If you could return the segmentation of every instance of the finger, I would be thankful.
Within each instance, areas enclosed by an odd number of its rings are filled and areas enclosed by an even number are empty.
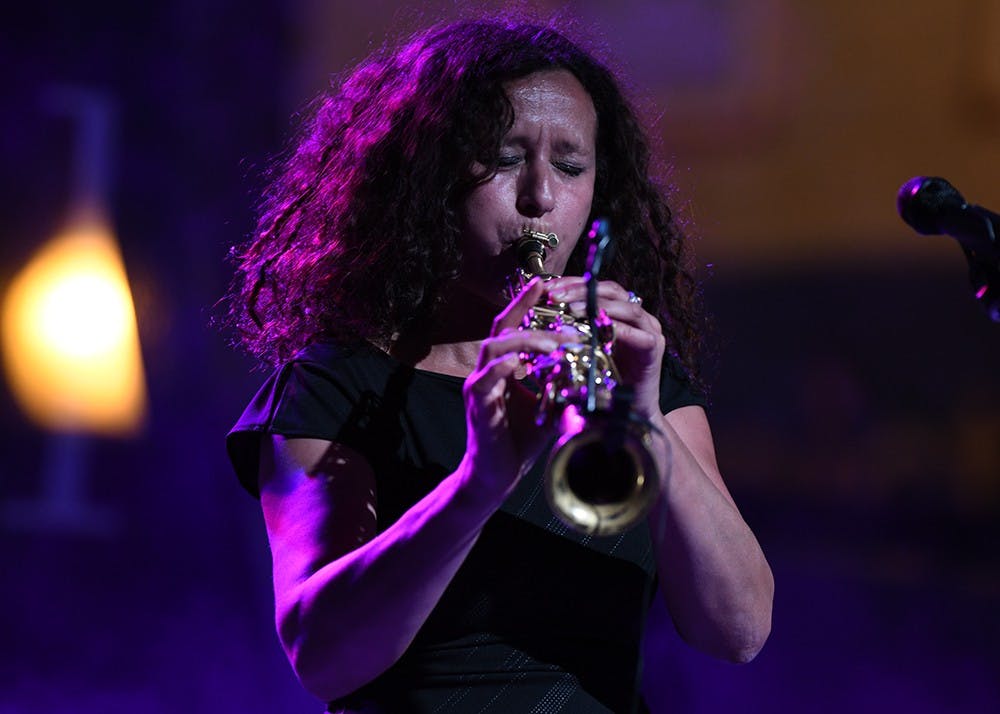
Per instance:
[[[501,334],[484,340],[480,349],[479,358],[477,369],[481,369],[494,360],[509,356],[518,358],[523,353],[537,354],[551,352],[558,348],[560,343],[570,341],[570,337],[554,332],[547,331],[506,328]]]
[[[599,298],[598,307],[616,324],[623,323],[658,334],[662,334],[662,325],[657,318],[642,308],[640,304],[623,300],[603,300]],[[586,316],[586,302],[575,302],[568,305],[575,315]]]
[[[654,351],[665,347],[665,339],[661,330],[652,330],[634,326],[623,320],[618,320],[613,323],[616,346],[626,345],[634,349],[644,351]],[[658,326],[659,322],[654,320]]]
[[[530,309],[540,302],[545,293],[545,282],[536,276],[525,287],[494,320],[491,334],[496,335],[505,329],[519,326]]]
[[[631,319],[634,323],[642,320],[644,314],[649,314],[642,306],[641,300],[636,300],[634,294],[630,292],[614,281],[601,281],[597,287],[598,307],[611,311],[608,306],[616,303],[620,305],[628,305],[629,307],[616,307],[615,313],[619,318]],[[581,278],[575,278],[567,282],[562,279],[554,286],[547,289],[547,294],[551,300],[568,304],[574,315],[581,316],[585,315],[588,292],[586,282]]]
[[[572,302],[587,299],[587,281],[581,276],[565,276],[546,283],[546,294],[556,301],[563,302]],[[597,294],[599,298],[627,301],[630,294],[627,290],[614,281],[598,281]]]
[[[485,396],[498,389],[502,384],[505,391],[508,378],[509,380],[521,364],[521,360],[516,353],[507,352],[483,362],[465,381],[465,391],[481,396]]]
[[[662,334],[662,325],[657,318],[642,308],[640,304],[624,300],[617,300],[598,297],[597,303],[599,311],[599,320],[610,319],[616,326],[622,323],[657,334]],[[566,307],[572,315],[579,320],[587,320],[587,305],[584,300],[569,302]]]

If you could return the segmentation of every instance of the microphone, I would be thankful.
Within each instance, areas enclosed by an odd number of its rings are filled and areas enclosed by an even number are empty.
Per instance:
[[[1000,216],[979,206],[969,204],[955,188],[943,178],[918,176],[909,180],[900,188],[897,198],[898,211],[904,221],[921,234],[946,234],[955,238],[966,248],[982,253],[982,257],[1000,257],[1000,245],[997,238],[1000,233]]]
[[[1000,323],[1000,216],[980,206],[969,204],[955,188],[943,178],[917,176],[904,183],[897,195],[897,209],[903,220],[920,234],[947,234],[958,240],[968,261],[973,294],[993,321]]]

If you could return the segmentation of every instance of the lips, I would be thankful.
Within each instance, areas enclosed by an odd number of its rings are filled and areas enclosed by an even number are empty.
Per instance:
[[[555,233],[551,226],[533,223],[519,223],[517,224],[512,224],[500,231],[502,243],[505,245],[516,243],[530,233],[546,235]]]

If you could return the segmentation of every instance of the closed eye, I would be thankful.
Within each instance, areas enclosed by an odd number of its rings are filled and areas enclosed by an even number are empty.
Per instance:
[[[516,155],[503,155],[498,158],[497,164],[498,168],[509,168],[518,165],[521,161],[521,157]]]
[[[584,166],[563,162],[558,162],[553,164],[558,170],[569,176],[574,177],[581,175],[585,170]]]

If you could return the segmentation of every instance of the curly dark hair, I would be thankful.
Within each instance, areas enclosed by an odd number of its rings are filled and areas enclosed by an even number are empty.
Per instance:
[[[415,35],[399,47],[383,49],[359,65],[331,90],[318,97],[289,152],[270,170],[254,236],[232,252],[239,267],[228,295],[229,320],[238,330],[239,342],[260,359],[280,363],[313,340],[325,337],[387,344],[391,337],[432,318],[449,282],[456,279],[461,261],[458,209],[470,190],[496,173],[502,140],[513,124],[513,110],[503,88],[506,82],[546,69],[568,69],[589,93],[598,116],[597,161],[592,217],[607,218],[615,237],[615,253],[603,274],[642,295],[646,309],[660,317],[671,353],[688,378],[693,378],[700,335],[696,284],[686,264],[684,235],[667,204],[664,190],[650,175],[651,148],[637,116],[609,68],[550,26],[510,20],[477,19],[436,26]],[[583,272],[586,246],[581,240],[567,267],[567,274]]]

